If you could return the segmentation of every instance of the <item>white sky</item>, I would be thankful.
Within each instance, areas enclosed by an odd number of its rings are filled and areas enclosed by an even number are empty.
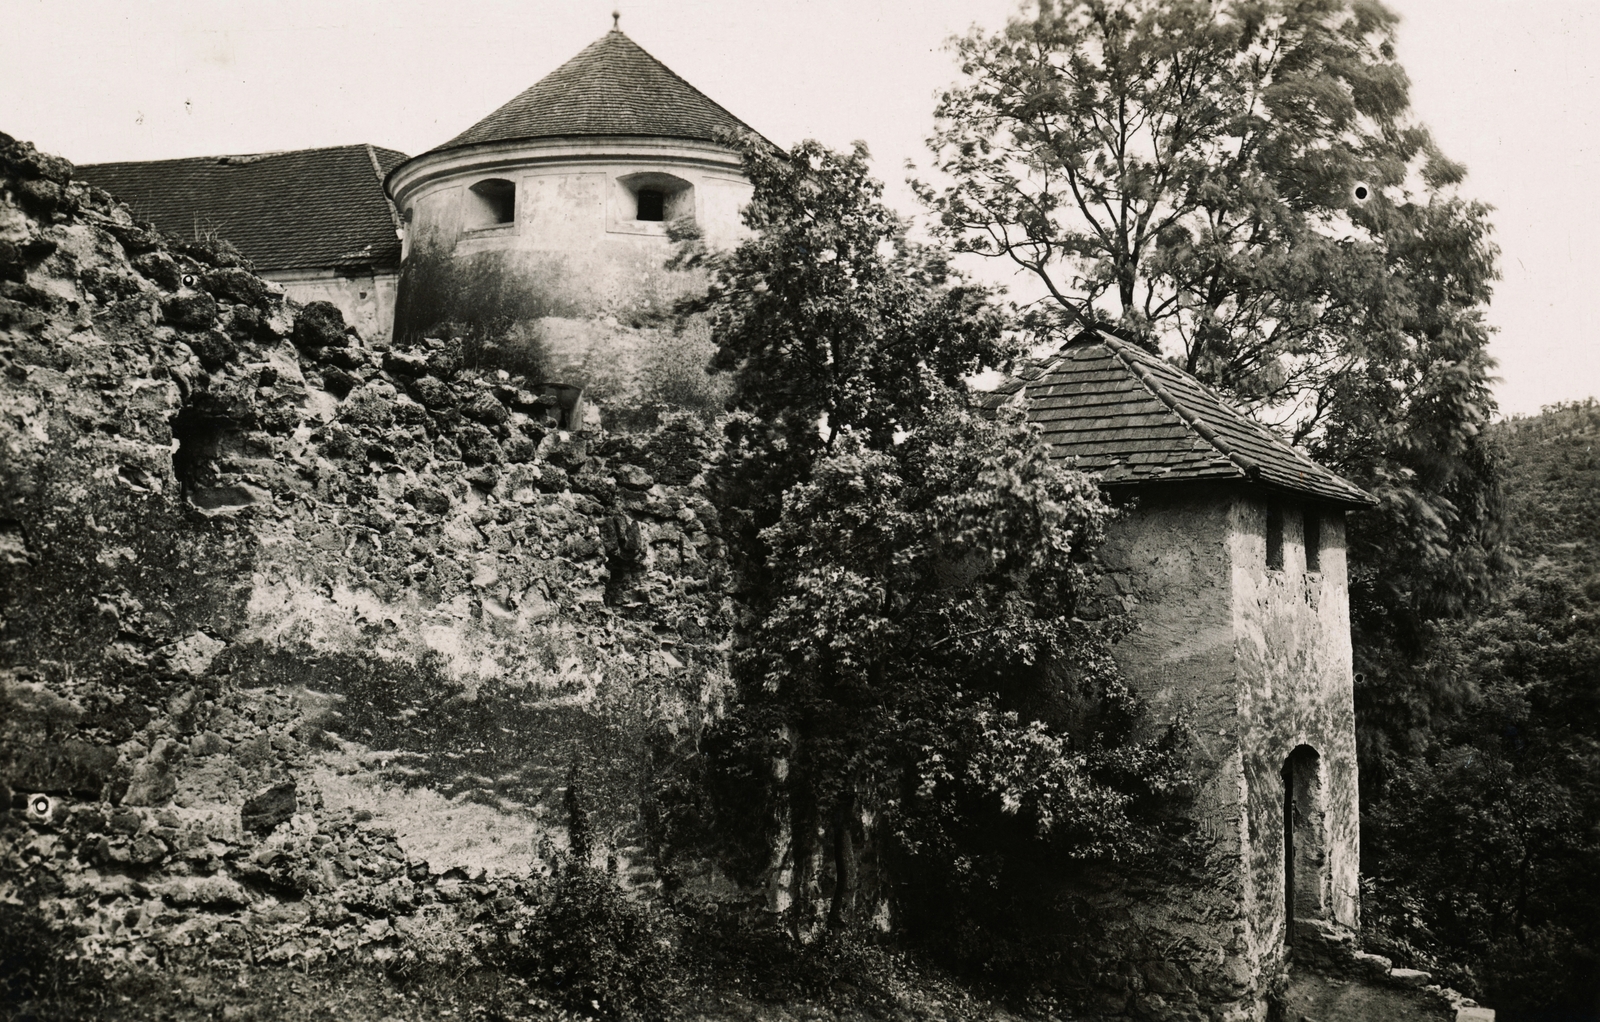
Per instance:
[[[261,151],[368,142],[416,154],[443,142],[524,89],[610,28],[610,10],[620,5],[623,31],[689,81],[781,145],[811,136],[838,147],[860,137],[869,143],[896,206],[915,209],[900,166],[909,158],[923,164],[935,93],[957,75],[943,41],[973,23],[998,28],[1014,0],[622,0],[448,0],[256,0],[0,0],[0,129],[81,163]],[[1492,308],[1502,412],[1527,414],[1547,403],[1600,395],[1595,284],[1600,281],[1600,138],[1600,12],[1581,0],[1389,0],[1402,15],[1401,58],[1413,81],[1413,104],[1450,156],[1469,166],[1467,193],[1493,204],[1504,277]]]

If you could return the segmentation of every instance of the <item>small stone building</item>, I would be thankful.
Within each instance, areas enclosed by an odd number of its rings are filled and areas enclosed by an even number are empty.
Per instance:
[[[1100,551],[1112,591],[1133,613],[1137,628],[1117,646],[1121,666],[1161,720],[1184,712],[1193,727],[1201,786],[1193,814],[1204,850],[1203,884],[1160,901],[1129,904],[1123,947],[1150,947],[1156,937],[1185,944],[1188,952],[1151,964],[1162,973],[1129,996],[1232,1005],[1220,1017],[1263,1019],[1265,986],[1282,968],[1298,921],[1318,920],[1353,930],[1359,925],[1359,821],[1344,515],[1375,501],[1225,402],[1183,371],[1105,332],[1090,331],[992,394],[991,402],[1022,401],[1060,458],[1097,475],[1108,494],[1127,508]],[[1134,1008],[1164,1017],[1151,1003]]]
[[[382,188],[383,176],[407,159],[405,153],[364,144],[258,154],[96,164],[77,167],[75,174],[127,203],[135,215],[153,222],[164,231],[192,241],[224,239],[250,260],[259,276],[283,286],[287,295],[298,302],[329,301],[339,309],[366,343],[386,341],[392,327],[401,255],[400,223]]]

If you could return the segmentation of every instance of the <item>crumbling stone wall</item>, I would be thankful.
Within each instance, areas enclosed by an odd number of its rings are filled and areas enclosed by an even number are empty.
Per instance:
[[[723,698],[728,620],[720,529],[702,477],[716,446],[692,417],[624,436],[581,427],[564,398],[533,379],[464,367],[460,345],[435,341],[407,351],[360,348],[332,305],[297,306],[227,253],[165,240],[101,191],[71,179],[70,164],[0,135],[0,794],[15,806],[0,824],[0,884],[8,898],[27,889],[97,950],[134,958],[166,943],[247,942],[260,953],[311,958],[358,946],[399,955],[409,932],[440,934],[492,916],[565,842],[565,791],[575,785],[591,808],[597,855],[635,888],[655,883],[640,834],[640,794],[660,753],[695,733]],[[16,796],[48,794],[31,815]]]

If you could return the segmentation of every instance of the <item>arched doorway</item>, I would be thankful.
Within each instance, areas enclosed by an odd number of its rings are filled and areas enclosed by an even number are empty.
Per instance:
[[[1292,944],[1295,920],[1326,919],[1328,912],[1329,893],[1328,860],[1325,837],[1325,814],[1319,756],[1313,748],[1303,745],[1294,749],[1285,760],[1282,770],[1284,786],[1284,882],[1285,940]]]

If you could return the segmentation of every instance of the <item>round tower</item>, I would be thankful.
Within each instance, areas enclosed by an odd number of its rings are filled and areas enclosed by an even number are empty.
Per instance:
[[[675,239],[695,232],[711,247],[732,246],[743,231],[739,216],[752,191],[729,138],[755,133],[748,126],[662,64],[615,27],[542,80],[448,142],[394,168],[384,183],[404,226],[404,250],[395,336],[402,344],[449,325],[471,335],[534,334],[522,340],[539,348],[551,375],[604,391],[627,391],[631,384],[608,376],[628,375],[650,338],[623,335],[648,331],[689,283],[664,268]]]

